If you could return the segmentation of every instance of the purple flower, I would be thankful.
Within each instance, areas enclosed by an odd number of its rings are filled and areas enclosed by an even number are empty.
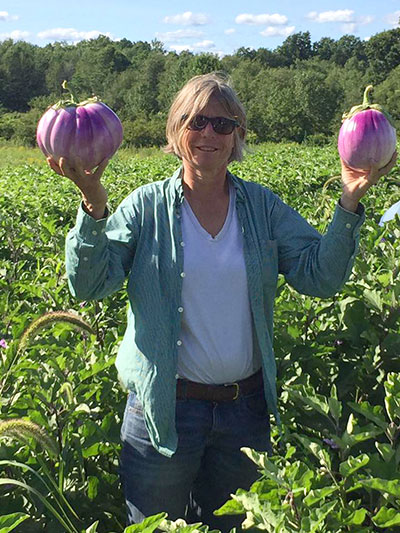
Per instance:
[[[323,442],[329,446],[333,449],[339,449],[339,447],[334,440],[328,438],[324,438],[323,441]]]
[[[0,341],[0,347],[4,348],[8,348],[8,345],[5,339],[3,337]]]

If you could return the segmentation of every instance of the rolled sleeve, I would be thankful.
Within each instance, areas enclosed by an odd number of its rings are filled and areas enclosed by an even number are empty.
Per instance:
[[[80,204],[78,211],[75,227],[67,234],[66,243],[66,269],[70,291],[77,298],[86,300],[103,298],[120,288],[129,270],[132,259],[134,234],[130,223],[134,217],[126,212],[126,208],[120,208],[110,217],[107,210],[104,218],[97,220],[86,213]]]
[[[304,294],[326,298],[331,297],[339,291],[350,275],[358,249],[361,226],[365,218],[363,205],[359,204],[357,212],[353,213],[346,210],[338,203],[335,210],[334,215],[326,233],[322,236],[313,228],[295,211],[281,203],[276,223],[280,256],[280,271],[284,274],[286,279],[295,289]]]

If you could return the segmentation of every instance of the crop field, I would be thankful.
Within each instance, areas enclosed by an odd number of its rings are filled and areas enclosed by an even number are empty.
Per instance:
[[[64,244],[66,233],[73,226],[80,197],[73,185],[50,170],[35,151],[30,158],[7,156],[3,148],[0,175],[0,532],[36,533],[123,532],[125,527],[125,506],[118,477],[119,431],[127,393],[121,388],[113,362],[124,331],[127,300],[123,290],[99,302],[79,302],[69,294],[64,269]],[[275,348],[278,370],[278,393],[282,427],[279,432],[272,421],[274,454],[269,457],[250,450],[245,451],[260,467],[260,478],[249,491],[238,490],[218,513],[243,513],[244,528],[283,533],[400,531],[400,219],[378,226],[382,213],[400,198],[400,163],[365,198],[366,221],[362,228],[359,254],[349,282],[337,296],[326,300],[299,295],[280,278],[275,307]],[[322,232],[326,231],[340,193],[340,164],[335,146],[303,146],[292,144],[255,146],[242,163],[231,165],[230,170],[243,178],[257,181],[271,188]],[[121,152],[112,160],[104,176],[112,210],[133,189],[142,184],[170,176],[179,164],[177,158],[156,154],[138,156]],[[125,531],[207,531],[207,525],[187,525],[180,521],[170,523],[162,513]]]

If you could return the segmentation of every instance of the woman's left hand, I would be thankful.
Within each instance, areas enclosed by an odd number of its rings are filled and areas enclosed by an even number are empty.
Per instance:
[[[379,169],[376,165],[371,165],[370,170],[356,170],[351,168],[341,159],[342,169],[342,186],[343,192],[340,201],[341,206],[347,210],[356,212],[359,201],[366,193],[371,186],[376,184],[381,177],[389,173],[396,163],[397,157],[397,152],[395,152],[388,164],[384,167]]]

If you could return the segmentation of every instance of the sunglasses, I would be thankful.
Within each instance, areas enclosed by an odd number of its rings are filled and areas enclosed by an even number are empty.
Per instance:
[[[206,127],[208,123],[211,123],[213,129],[217,134],[228,135],[232,133],[235,128],[239,126],[239,122],[235,120],[224,117],[208,117],[204,115],[198,114],[189,122],[188,129],[196,131],[201,131]],[[187,117],[187,115],[183,115],[182,118],[184,121]]]

